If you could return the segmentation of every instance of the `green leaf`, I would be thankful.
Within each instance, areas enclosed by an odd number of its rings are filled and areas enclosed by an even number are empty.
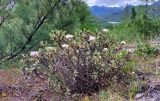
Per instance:
[[[109,100],[109,96],[107,92],[103,91],[101,91],[99,95],[100,98],[105,100],[108,101]]]

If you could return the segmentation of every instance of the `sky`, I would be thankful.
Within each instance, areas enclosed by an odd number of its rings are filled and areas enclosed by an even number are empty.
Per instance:
[[[85,0],[88,5],[91,6],[96,5],[110,7],[117,7],[129,5],[135,5],[144,4],[139,0]]]

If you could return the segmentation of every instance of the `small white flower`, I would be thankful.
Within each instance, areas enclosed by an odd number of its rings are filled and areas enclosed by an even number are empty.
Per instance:
[[[128,49],[126,50],[130,53],[132,53],[136,50],[132,49]]]
[[[104,33],[107,33],[108,31],[108,29],[102,29],[103,34]]]
[[[22,57],[25,57],[25,54],[22,54]]]
[[[37,51],[32,51],[31,53],[30,51],[30,56],[34,57],[38,57],[39,56],[39,52]]]
[[[68,34],[64,37],[67,39],[72,39],[74,37],[72,36],[74,35]]]
[[[121,44],[124,45],[127,43],[125,41],[121,41]]]
[[[120,52],[119,54],[121,57],[122,53],[122,52]]]
[[[28,69],[30,68],[25,68],[26,71],[30,70]]]
[[[50,46],[45,48],[47,50],[45,51],[51,52],[49,51],[53,51],[54,48]]]
[[[158,46],[160,43],[157,41],[153,41],[153,44],[154,46]]]
[[[89,40],[87,41],[92,41],[96,39],[94,36],[89,35]]]
[[[69,45],[67,44],[63,44],[62,47],[65,48],[69,48]]]
[[[103,52],[107,52],[108,50],[108,48],[104,48],[103,51]]]
[[[41,69],[41,67],[38,67],[36,68]]]
[[[79,48],[85,48],[85,46],[83,45],[79,45]]]
[[[131,53],[133,51],[131,49],[127,49],[127,51]]]

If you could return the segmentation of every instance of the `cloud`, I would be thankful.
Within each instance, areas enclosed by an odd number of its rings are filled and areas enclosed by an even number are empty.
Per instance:
[[[91,6],[96,5],[103,6],[112,7],[116,7],[130,5],[137,5],[142,4],[144,3],[139,0],[85,0],[88,5]]]

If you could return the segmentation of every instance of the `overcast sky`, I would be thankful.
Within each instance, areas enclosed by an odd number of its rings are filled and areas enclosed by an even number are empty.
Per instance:
[[[141,0],[85,0],[88,5],[91,6],[96,5],[109,7],[113,7],[126,6],[127,4],[130,5],[134,5],[143,4],[143,3],[139,1]]]

